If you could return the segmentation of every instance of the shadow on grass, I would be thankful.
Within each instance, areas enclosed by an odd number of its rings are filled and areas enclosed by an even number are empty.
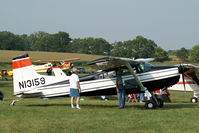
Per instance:
[[[166,110],[179,109],[185,109],[186,108],[188,109],[191,108],[189,109],[194,108],[198,108],[199,107],[198,104],[190,103],[178,103],[170,104],[172,103],[168,104],[166,103],[163,108],[161,108],[157,107],[156,109]],[[141,105],[134,105],[130,106],[131,108],[144,109],[145,109],[144,103],[143,105],[139,104]]]
[[[91,104],[80,104],[80,106],[83,106],[85,108],[116,108],[119,106],[115,105],[110,105],[96,104],[97,105]],[[69,107],[72,105],[68,104],[30,104],[32,105],[28,104],[30,105],[26,105],[24,106],[31,107],[51,107],[56,106],[54,107],[58,106],[56,107],[61,106],[69,106]]]
[[[199,106],[196,102],[195,104],[193,103],[165,103],[164,107],[162,108],[157,107],[156,109],[167,110],[189,108],[198,108]],[[104,108],[102,109],[107,108],[107,109],[110,108],[118,108],[117,102],[116,104],[109,104],[105,103],[107,104],[100,103],[102,104],[97,103],[99,104],[87,104],[83,103],[79,105],[85,108]],[[35,107],[55,107],[66,106],[70,107],[70,104],[68,103],[61,104],[57,103],[50,103],[46,104],[27,104],[22,106]],[[125,109],[126,108],[128,109],[133,108],[142,110],[145,109],[145,103],[141,103],[143,104],[138,104],[126,105]]]
[[[54,107],[58,106],[56,107],[61,106],[70,106],[70,104],[31,104],[27,105],[23,105],[23,106],[32,107],[47,107],[56,106]]]
[[[117,108],[119,106],[116,105],[112,105],[114,104],[109,105],[105,104],[107,105],[103,104],[95,104],[97,105],[91,104],[83,104],[82,106],[90,108],[94,108],[92,107],[97,108]]]
[[[177,103],[173,104],[166,104],[165,107],[162,108],[166,110],[171,109],[176,109],[189,108],[198,108],[198,104],[190,103]]]

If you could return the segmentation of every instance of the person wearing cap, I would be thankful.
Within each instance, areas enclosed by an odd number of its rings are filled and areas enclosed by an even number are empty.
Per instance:
[[[70,85],[70,89],[71,103],[71,108],[75,108],[74,104],[76,103],[76,108],[79,109],[80,109],[79,102],[80,104],[80,95],[81,89],[79,80],[78,73],[79,71],[75,68],[73,68],[72,71],[72,75],[70,77],[70,81],[69,79]]]

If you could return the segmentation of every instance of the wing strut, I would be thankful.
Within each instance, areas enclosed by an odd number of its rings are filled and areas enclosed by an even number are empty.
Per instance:
[[[145,94],[148,100],[150,100],[151,96],[152,96],[149,91],[148,91],[146,87],[144,87],[142,83],[141,83],[139,79],[132,68],[128,61],[126,61],[126,65],[130,72],[133,76],[135,79],[135,80],[143,92],[144,90],[145,92]]]

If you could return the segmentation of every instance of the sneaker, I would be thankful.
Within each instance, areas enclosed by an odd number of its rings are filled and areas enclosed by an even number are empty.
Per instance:
[[[72,106],[70,107],[74,109],[76,107]]]
[[[75,108],[77,109],[82,109],[79,107],[79,106]]]

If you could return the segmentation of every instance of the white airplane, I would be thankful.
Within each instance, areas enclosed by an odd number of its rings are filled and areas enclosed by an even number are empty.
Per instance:
[[[180,78],[179,82],[172,86],[168,88],[169,90],[186,91],[193,91],[193,97],[190,98],[190,102],[194,103],[198,102],[199,92],[199,66],[197,66],[190,64],[182,64],[182,66],[183,66],[189,69],[189,70],[184,73],[180,76]]]
[[[71,58],[73,59],[61,60],[38,60],[33,62],[36,63],[45,63],[47,64],[39,65],[33,65],[33,69],[37,71],[38,72],[45,72],[50,68],[54,67],[58,67],[62,69],[63,70],[69,69],[74,66],[73,65],[70,61],[81,60],[78,58]]]
[[[95,67],[103,71],[92,74],[86,76],[80,77],[81,92],[81,96],[96,95],[115,95],[116,93],[115,87],[116,79],[114,71],[119,68],[123,68],[124,70],[128,70],[127,74],[122,76],[127,92],[127,94],[137,93],[141,92],[145,92],[147,99],[145,103],[145,108],[150,109],[158,107],[163,107],[163,101],[155,96],[152,92],[159,89],[164,89],[165,87],[169,87],[177,83],[180,77],[180,73],[184,70],[176,66],[153,66],[146,62],[133,60],[133,59],[117,57],[104,57],[88,62],[87,64]],[[35,97],[39,97],[45,99],[60,97],[64,97],[69,96],[69,78],[59,67],[53,68],[55,75],[53,76],[41,75],[36,72],[33,68],[32,62],[27,54],[12,59],[13,77],[14,95],[22,98]],[[15,104],[16,100],[12,100],[11,106]]]

